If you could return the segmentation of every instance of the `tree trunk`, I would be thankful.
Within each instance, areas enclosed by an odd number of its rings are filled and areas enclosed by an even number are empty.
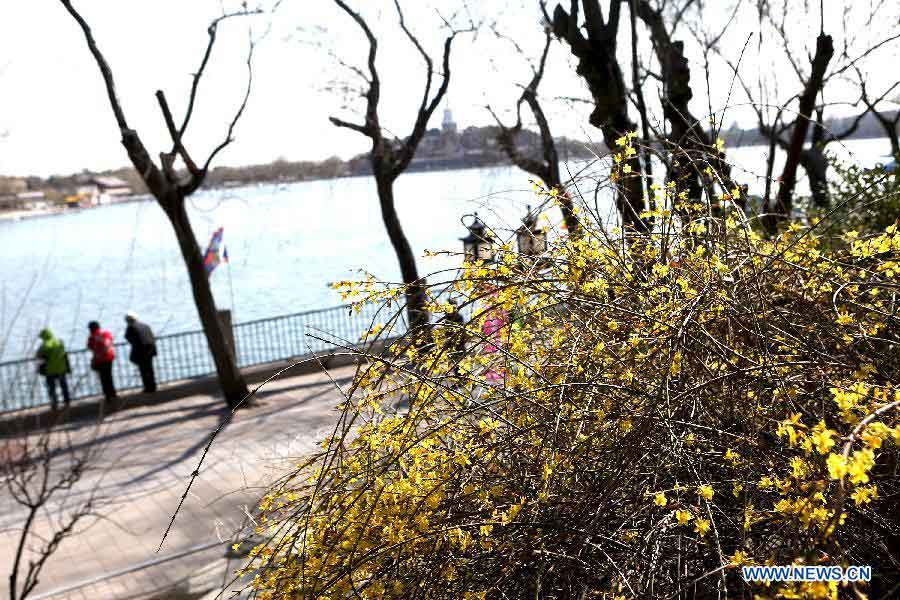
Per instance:
[[[897,123],[895,122],[893,128],[886,128],[886,132],[889,138],[891,146],[891,151],[892,155],[896,160],[900,160],[900,136],[898,136]]]
[[[547,167],[545,181],[549,189],[556,189],[559,194],[558,199],[569,236],[578,237],[580,225],[571,196],[564,188],[559,165],[559,158],[555,142],[551,133],[547,119],[534,91],[526,90],[523,97],[531,109],[538,123],[541,134],[542,151]]]
[[[817,39],[816,50],[812,63],[812,67],[810,75],[799,101],[798,114],[794,122],[784,168],[782,173],[780,186],[776,201],[776,213],[781,219],[788,218],[791,214],[793,195],[796,184],[796,176],[802,150],[806,140],[815,105],[816,97],[822,87],[826,70],[834,52],[832,37],[821,33]],[[770,218],[766,226],[773,231],[777,221]]]
[[[663,19],[662,13],[654,9],[647,0],[632,1],[632,9],[650,30],[654,51],[660,64],[663,87],[662,103],[664,116],[671,126],[668,138],[673,150],[672,165],[668,178],[683,186],[692,200],[699,201],[705,189],[712,188],[713,181],[703,174],[703,165],[707,160],[716,172],[721,186],[727,194],[740,187],[731,179],[731,168],[722,152],[717,150],[712,154],[713,139],[704,130],[699,120],[690,112],[689,104],[693,97],[690,65],[684,53],[684,42],[673,41]],[[734,200],[744,210],[745,198],[739,197]],[[711,203],[714,197],[710,194]]]
[[[616,55],[616,38],[618,31],[618,18],[621,0],[613,0],[610,5],[609,23],[603,24],[597,2],[584,2],[587,36],[583,36],[579,29],[573,3],[573,14],[569,14],[558,4],[555,10],[551,23],[556,36],[566,41],[573,56],[578,59],[577,73],[587,84],[594,103],[594,108],[589,118],[591,124],[601,130],[605,144],[612,153],[617,150],[616,140],[625,134],[636,130],[636,124],[630,120],[628,113],[628,96],[623,74]],[[648,225],[639,215],[645,209],[641,177],[641,164],[638,155],[623,161],[623,165],[630,166],[631,174],[620,181],[617,197],[617,205],[624,228],[632,228],[639,232],[648,232]]]
[[[243,407],[252,404],[249,394],[249,390],[237,365],[236,357],[232,353],[226,340],[225,332],[218,318],[214,299],[199,247],[185,208],[184,197],[173,197],[159,203],[166,208],[166,212],[173,227],[190,280],[194,300],[226,403],[232,408],[238,407],[239,403],[244,399]]]
[[[588,80],[589,87],[595,100],[595,108],[590,117],[590,123],[601,129],[605,145],[614,153],[617,149],[616,140],[627,133],[636,131],[636,124],[629,119],[621,71],[617,63],[606,66],[613,76],[617,75],[622,88],[622,94],[618,94],[619,86],[612,86],[614,92],[603,92]],[[631,227],[640,233],[648,230],[647,224],[639,215],[645,209],[641,176],[641,163],[639,157],[636,155],[622,162],[631,168],[631,174],[624,177],[619,183],[619,192],[616,198],[618,211],[621,216],[623,227]],[[590,71],[593,77],[602,77],[591,66],[584,69],[579,63],[579,74]],[[621,99],[613,101],[612,96]]]
[[[646,207],[644,201],[644,193],[641,176],[641,163],[639,157],[635,156],[623,162],[631,168],[631,174],[624,177],[619,183],[619,192],[617,196],[617,207],[622,219],[623,228],[631,228],[635,231],[645,233],[649,231],[648,222],[639,216]],[[607,142],[607,147],[613,147]]]
[[[827,184],[827,171],[828,165],[827,160],[823,152],[817,144],[802,150],[800,156],[800,163],[807,174],[809,181],[813,202],[816,207],[821,208],[827,208],[829,204],[829,198]]]
[[[405,297],[410,331],[425,331],[430,322],[430,316],[426,308],[425,280],[419,277],[413,252],[400,223],[396,210],[393,192],[393,179],[388,176],[381,175],[376,172],[376,183],[383,222],[399,263],[403,282],[406,286]]]
[[[633,29],[635,16],[639,17],[649,29],[655,53],[660,64],[663,87],[663,114],[671,126],[668,139],[672,146],[671,165],[667,178],[685,188],[691,201],[699,201],[702,197],[704,187],[701,181],[701,168],[692,162],[702,160],[702,156],[709,151],[710,143],[697,119],[690,113],[689,103],[693,96],[690,80],[691,73],[688,62],[683,52],[683,43],[671,39],[660,12],[655,10],[644,0],[637,3],[632,0],[631,7]],[[635,74],[635,86],[639,82]]]

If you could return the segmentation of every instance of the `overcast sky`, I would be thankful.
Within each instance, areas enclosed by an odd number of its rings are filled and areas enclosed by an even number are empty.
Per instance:
[[[319,160],[334,154],[345,158],[369,148],[364,137],[335,127],[326,119],[332,113],[351,120],[361,104],[339,88],[360,83],[339,61],[363,66],[366,47],[355,24],[329,0],[284,0],[275,14],[227,22],[222,27],[186,141],[198,161],[224,136],[227,123],[245,88],[248,28],[257,39],[252,97],[236,133],[236,141],[216,163],[231,165],[267,162],[277,158]],[[46,174],[119,167],[128,164],[97,68],[80,31],[58,0],[18,0],[5,2],[0,10],[0,127],[0,174]],[[119,96],[131,126],[138,130],[153,155],[170,147],[153,92],[163,88],[179,120],[191,80],[207,42],[206,25],[224,9],[221,0],[72,0],[90,24],[115,74]],[[509,43],[484,30],[458,37],[454,50],[449,104],[460,126],[490,124],[487,102],[501,110],[512,105],[519,93],[514,84],[529,79],[528,61]],[[399,136],[409,132],[422,89],[422,62],[400,33],[391,1],[369,0],[354,5],[364,6],[381,43],[379,64],[384,85],[383,124]],[[769,90],[783,99],[797,91],[798,81],[774,37],[761,37],[751,2],[745,2],[721,43],[735,61],[752,33],[742,61],[749,80],[765,79]],[[588,97],[565,46],[554,44],[541,94],[548,98],[555,134],[597,139],[600,135],[586,123],[589,105],[549,100],[554,97]],[[840,52],[845,41],[862,50],[898,27],[898,7],[891,4],[871,23],[864,19],[874,0],[827,0],[825,20]],[[537,3],[526,0],[481,0],[469,3],[473,19],[494,23],[533,57],[543,42]],[[731,86],[728,66],[711,56],[710,99],[707,95],[702,56],[688,28],[681,28],[676,36],[686,40],[694,72],[694,111],[699,117],[726,105],[747,102],[741,91]],[[406,1],[409,24],[435,56],[445,33],[436,9],[449,19],[461,3],[456,0]],[[818,27],[818,3],[811,2],[813,14],[804,16],[802,0],[787,21],[798,64],[808,69],[807,49],[813,48]],[[874,92],[896,81],[898,52],[895,44],[884,47],[863,64]],[[717,31],[730,17],[733,0],[711,1],[701,23],[693,18],[693,30]],[[850,82],[835,86],[828,101],[849,100],[854,92]],[[751,113],[735,108],[725,115],[726,124],[736,120],[752,127]],[[628,57],[630,34],[624,17],[621,52]],[[467,15],[457,14],[454,23],[464,25]],[[437,111],[431,126],[438,126],[442,115]],[[843,31],[845,22],[852,38],[848,41]],[[833,111],[847,114],[849,106]]]

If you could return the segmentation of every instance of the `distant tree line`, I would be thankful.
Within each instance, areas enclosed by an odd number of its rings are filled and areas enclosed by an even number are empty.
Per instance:
[[[345,160],[335,155],[320,161],[303,160],[295,161],[279,158],[269,163],[239,166],[219,166],[211,169],[206,176],[205,187],[218,187],[327,179],[371,173],[368,167],[368,152]],[[66,195],[73,192],[85,180],[95,176],[112,176],[125,181],[136,194],[147,194],[148,190],[143,180],[133,167],[124,167],[116,169],[95,172],[87,170],[76,173],[46,177],[32,176],[5,179],[25,180],[27,190],[43,190],[49,201],[62,202]],[[459,145],[465,151],[479,151],[478,159],[462,166],[512,164],[502,147],[494,143],[501,131],[497,126],[467,127],[459,136]],[[564,161],[590,158],[604,151],[603,145],[564,138],[558,138],[556,142],[560,159]],[[537,133],[526,129],[521,131],[517,139],[517,144],[524,156],[536,157],[540,154],[541,136]],[[414,171],[423,168],[438,170],[457,167],[438,161],[421,165],[413,164],[409,169]],[[430,129],[425,135],[438,138],[441,134],[439,129]],[[438,153],[423,153],[425,158],[440,158]],[[0,193],[4,186],[0,181]]]
[[[900,111],[895,110],[878,113],[868,111],[859,115],[826,119],[823,125],[825,132],[840,132],[853,128],[853,132],[845,139],[878,139],[886,137],[885,127],[880,121],[879,116],[895,123],[895,129]],[[759,132],[758,128],[748,129],[739,128],[736,123],[722,132],[722,136],[728,146],[744,146],[767,145],[770,139]],[[811,131],[806,141],[812,142],[813,135]],[[786,132],[790,132],[791,128],[787,127]],[[856,120],[858,124],[854,127]]]

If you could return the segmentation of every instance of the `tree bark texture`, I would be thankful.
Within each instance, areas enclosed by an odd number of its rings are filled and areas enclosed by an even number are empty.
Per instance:
[[[396,210],[393,189],[393,179],[376,173],[376,184],[382,218],[387,233],[399,263],[402,279],[406,286],[405,297],[410,331],[423,331],[430,322],[430,316],[425,307],[427,299],[425,288],[426,282],[418,275],[415,256],[403,230]]]
[[[192,294],[226,402],[233,409],[250,393],[237,364],[236,359],[228,343],[226,333],[218,317],[216,304],[210,287],[201,252],[187,214],[183,198],[175,197],[164,204],[173,207],[166,212],[175,233],[191,285]]]
[[[790,217],[797,175],[797,168],[800,163],[802,150],[806,140],[815,107],[816,97],[821,90],[828,65],[834,53],[833,41],[830,35],[820,34],[817,39],[815,54],[812,61],[812,70],[799,100],[798,115],[794,121],[779,189],[776,201],[775,218],[768,218],[767,227],[772,231],[779,220]]]
[[[672,167],[667,177],[677,182],[687,190],[690,199],[699,200],[703,195],[706,163],[713,167],[719,178],[721,187],[728,193],[738,187],[731,177],[731,169],[722,152],[714,149],[711,138],[705,131],[702,125],[689,109],[689,102],[693,97],[690,65],[684,53],[684,42],[672,40],[661,13],[653,8],[647,0],[632,0],[637,15],[649,29],[654,50],[660,65],[663,88],[662,104],[664,116],[671,126],[668,140],[674,153],[671,158]],[[743,209],[746,200],[741,196],[735,200]]]
[[[572,0],[569,13],[560,5],[556,5],[551,22],[554,34],[567,43],[573,56],[578,59],[577,73],[586,82],[594,102],[594,108],[588,121],[601,131],[606,145],[611,151],[617,150],[616,140],[627,133],[635,131],[636,125],[630,118],[628,112],[628,96],[623,74],[616,55],[621,0],[611,0],[609,18],[604,22],[599,0],[582,0],[585,16],[586,37],[580,32],[577,0]],[[645,207],[640,176],[641,170],[640,157],[634,156],[623,160],[623,164],[631,167],[631,175],[623,178],[619,183],[617,206],[624,227],[645,233],[648,229],[647,223],[639,216]]]

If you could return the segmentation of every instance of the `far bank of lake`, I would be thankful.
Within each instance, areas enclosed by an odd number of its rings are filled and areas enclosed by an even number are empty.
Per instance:
[[[150,198],[136,201],[0,223],[0,361],[32,355],[38,330],[49,325],[73,348],[83,347],[87,322],[96,319],[109,326],[116,337],[123,335],[125,311],[134,310],[161,334],[200,328],[187,278],[173,234],[163,212]],[[211,278],[218,305],[232,308],[235,321],[245,321],[340,304],[340,298],[327,284],[337,280],[358,277],[361,268],[383,279],[397,281],[400,272],[382,223],[373,182],[368,176],[199,191],[189,202],[189,210],[200,245],[204,248],[214,230],[222,225],[231,263],[220,267]],[[509,236],[524,215],[526,205],[537,203],[526,173],[512,167],[502,167],[410,173],[397,179],[396,192],[398,214],[415,251],[420,257],[426,250],[460,252],[459,238],[467,233],[459,218],[475,211],[502,236]],[[762,193],[765,148],[753,147],[730,150],[736,178],[750,183],[752,193]],[[866,166],[887,152],[884,140],[849,141],[843,152]],[[459,267],[459,255],[443,255],[419,259],[420,271],[425,274]],[[601,194],[601,207],[609,218],[614,215],[611,196]],[[583,194],[594,190],[588,178],[579,186]],[[434,282],[452,278],[452,271],[432,278]],[[557,213],[549,213],[553,223],[561,220]]]

